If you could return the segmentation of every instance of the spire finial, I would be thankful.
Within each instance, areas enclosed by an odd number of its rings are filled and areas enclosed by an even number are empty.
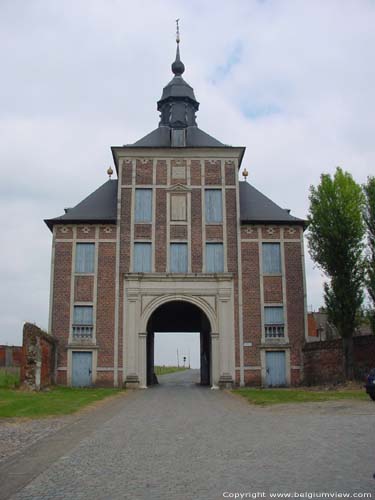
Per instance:
[[[246,166],[243,171],[243,175],[245,183],[247,181],[248,173],[247,168],[246,170]]]
[[[113,176],[113,170],[111,166],[109,166],[109,168],[107,170],[107,176],[108,174],[110,181],[111,179],[112,174]]]
[[[179,45],[180,41],[179,20],[181,19],[176,19],[176,41],[177,45],[176,54],[176,58],[174,62],[172,64],[172,71],[176,76],[180,76],[184,73],[185,69],[185,67],[180,58]]]
[[[176,19],[176,43],[179,44],[180,42],[180,37],[179,26],[179,22],[180,18]]]

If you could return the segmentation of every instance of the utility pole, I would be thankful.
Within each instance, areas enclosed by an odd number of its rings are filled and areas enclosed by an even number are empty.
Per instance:
[[[179,369],[179,356],[178,347],[177,350],[177,366]]]

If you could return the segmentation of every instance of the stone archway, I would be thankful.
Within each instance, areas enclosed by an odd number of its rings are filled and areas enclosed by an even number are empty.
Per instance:
[[[189,301],[183,300],[170,300],[158,306],[149,317],[147,325],[147,372],[146,376],[147,386],[153,385],[156,381],[156,377],[154,369],[154,348],[155,332],[200,332],[200,381],[201,385],[210,385],[211,377],[211,325],[207,316],[201,308]]]
[[[231,275],[190,275],[155,274],[151,276],[139,274],[126,274],[124,280],[122,357],[123,363],[123,383],[130,388],[147,388],[147,344],[149,321],[155,311],[161,306],[170,302],[183,302],[197,307],[209,322],[210,366],[209,380],[212,388],[227,387],[233,383],[235,375],[235,358],[234,353],[235,341],[233,279]],[[185,326],[181,331],[187,331]]]

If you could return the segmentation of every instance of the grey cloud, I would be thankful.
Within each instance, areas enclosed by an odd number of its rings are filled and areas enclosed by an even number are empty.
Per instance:
[[[296,216],[306,217],[309,184],[316,184],[322,171],[332,172],[338,163],[362,183],[373,170],[375,162],[373,143],[375,71],[372,61],[375,43],[375,7],[373,2],[352,0],[263,2],[243,0],[232,2],[210,0],[206,2],[161,0],[136,2],[67,0],[63,2],[5,0],[0,3],[0,34],[2,81],[0,96],[0,205],[3,223],[1,235],[1,313],[0,342],[20,343],[23,320],[31,320],[47,327],[51,236],[41,219],[62,214],[63,208],[74,205],[104,181],[106,168],[112,161],[110,146],[133,142],[155,128],[158,122],[156,103],[171,77],[170,66],[174,56],[174,18],[181,17],[181,55],[186,67],[185,78],[194,88],[201,105],[198,117],[200,127],[227,144],[248,146],[244,162],[250,173],[249,181],[282,206],[290,208]],[[307,257],[308,303],[318,307],[322,301],[322,277]],[[223,79],[213,82],[217,68],[224,67],[237,43],[241,44],[241,57]],[[246,110],[273,108],[280,109],[278,113],[246,115]]]

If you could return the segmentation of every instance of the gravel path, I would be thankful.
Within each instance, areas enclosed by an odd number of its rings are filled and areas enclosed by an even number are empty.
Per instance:
[[[106,408],[113,413],[101,422],[95,422],[95,410],[82,419],[80,434],[72,435],[70,441],[63,441],[69,425],[58,432],[61,449],[57,454],[56,444],[51,443],[51,454],[55,453],[45,470],[33,471],[33,479],[13,490],[12,500],[50,499],[167,500],[212,500],[230,498],[229,493],[304,492],[375,492],[375,481],[372,476],[375,470],[375,405],[370,401],[295,405],[267,408],[254,407],[238,396],[201,387],[194,383],[197,373],[193,370],[160,377],[161,384],[148,390],[131,392]],[[36,461],[35,456],[14,462],[14,470]],[[45,459],[51,438],[47,438],[39,460]],[[1,474],[11,473],[0,469],[0,485],[2,480]]]
[[[46,437],[50,434],[55,432],[66,424],[71,417],[61,417],[57,418],[47,418],[31,420],[29,419],[18,419],[0,420],[0,463],[11,458],[16,454],[21,453],[28,447],[34,444],[39,440]]]

